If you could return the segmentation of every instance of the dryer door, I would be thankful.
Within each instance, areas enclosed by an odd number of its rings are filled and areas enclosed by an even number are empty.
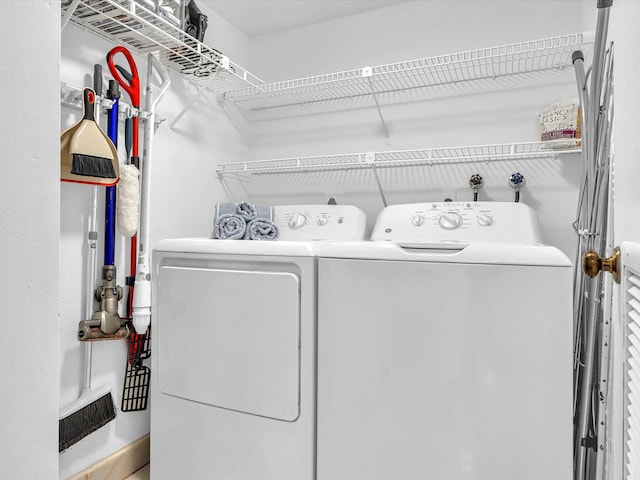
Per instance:
[[[164,266],[159,269],[157,280],[157,331],[158,387],[163,393],[231,410],[293,422],[299,416],[299,344],[300,332],[299,277],[293,273],[273,271],[247,271],[228,269]]]

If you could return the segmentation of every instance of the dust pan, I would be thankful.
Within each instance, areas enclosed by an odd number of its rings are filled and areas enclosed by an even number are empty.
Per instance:
[[[95,92],[90,88],[84,88],[83,93],[83,117],[75,124],[62,133],[60,139],[61,179],[63,181],[110,186],[114,185],[118,182],[120,177],[117,150],[113,143],[95,121]]]

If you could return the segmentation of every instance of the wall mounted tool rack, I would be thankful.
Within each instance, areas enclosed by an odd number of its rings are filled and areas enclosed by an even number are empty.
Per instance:
[[[277,185],[278,191],[287,194],[304,193],[312,189],[336,188],[336,184],[353,172],[363,181],[362,172],[368,172],[384,203],[386,203],[385,188],[378,173],[400,168],[406,171],[405,184],[415,172],[410,171],[415,167],[447,168],[451,174],[459,174],[465,185],[470,170],[501,162],[528,162],[532,165],[540,164],[543,169],[548,169],[550,161],[556,163],[567,155],[578,155],[582,152],[580,138],[542,142],[534,142],[434,148],[411,150],[371,152],[299,157],[218,164],[216,174],[230,198],[266,194]],[[309,174],[322,174],[314,177]]]
[[[76,110],[82,110],[82,88],[69,84],[65,82],[61,82],[60,93],[60,102],[61,106]],[[125,101],[119,100],[119,118],[124,119],[128,117],[139,117],[142,121],[146,121],[149,117],[149,113],[142,109],[134,107]],[[106,115],[113,104],[113,100],[107,98],[96,94],[96,105],[98,105],[99,110],[102,115]],[[154,123],[156,130],[166,119],[156,115]]]
[[[133,52],[145,56],[149,53],[155,53],[164,67],[183,76],[198,85],[208,88],[218,95],[227,90],[262,84],[262,80],[247,71],[216,50],[194,39],[166,19],[149,10],[135,0],[68,0],[62,2],[62,29],[70,22],[117,45],[124,45]]]

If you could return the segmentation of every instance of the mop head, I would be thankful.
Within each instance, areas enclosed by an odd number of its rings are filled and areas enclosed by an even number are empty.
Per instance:
[[[128,237],[134,236],[137,232],[139,220],[140,189],[139,178],[139,170],[133,165],[125,165],[121,167],[120,176],[120,182],[118,188],[117,211],[118,228],[121,234]]]
[[[103,395],[103,396],[63,418],[59,419],[59,452],[63,451],[105,425],[116,417],[116,412],[114,403],[110,391]]]

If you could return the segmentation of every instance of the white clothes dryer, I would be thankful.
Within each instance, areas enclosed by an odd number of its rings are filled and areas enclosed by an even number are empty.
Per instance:
[[[153,250],[152,380],[151,387],[151,477],[155,480],[173,480],[181,478],[228,480],[308,480],[315,479],[317,278],[317,256],[328,240],[354,240],[364,238],[365,214],[355,207],[338,205],[275,206],[274,220],[280,229],[280,239],[275,241],[216,240],[205,238],[163,240]]]
[[[541,245],[535,213],[524,204],[480,202],[396,205],[383,210],[378,217],[370,241],[329,244],[319,259],[318,373],[318,480],[529,480],[570,479],[572,472],[572,263],[557,248]]]

